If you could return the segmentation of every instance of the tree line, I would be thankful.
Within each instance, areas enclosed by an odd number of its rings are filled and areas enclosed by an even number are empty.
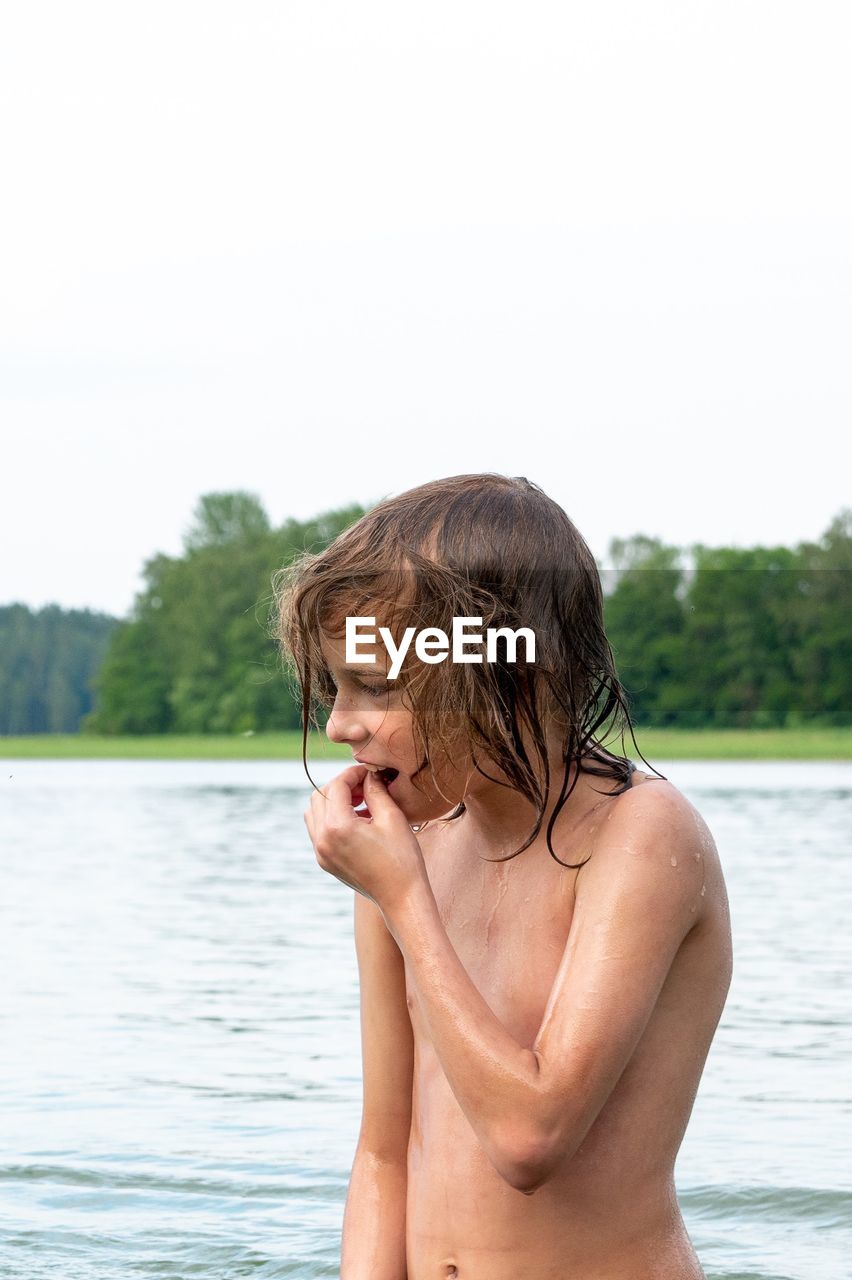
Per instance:
[[[19,604],[0,608],[0,734],[86,731],[106,734],[229,733],[299,728],[300,710],[269,629],[272,573],[303,550],[320,551],[366,510],[358,504],[274,528],[256,496],[238,491],[201,497],[180,556],[155,555],[144,566],[143,586],[127,619],[53,606],[34,612]],[[675,547],[642,535],[610,543],[607,568],[602,571],[607,631],[635,724],[664,727],[759,727],[852,724],[852,510],[841,511],[817,542],[787,547]]]
[[[0,735],[77,732],[82,720],[93,710],[93,683],[103,663],[111,636],[119,623],[114,617],[88,610],[65,610],[54,604],[34,611],[21,603],[0,607]]]
[[[357,505],[329,512],[307,522],[292,520],[274,529],[260,501],[250,493],[208,493],[200,499],[180,557],[156,555],[144,566],[144,590],[138,595],[130,618],[117,627],[96,682],[96,709],[82,722],[84,731],[107,734],[232,733],[299,728],[301,718],[269,627],[273,573],[301,551],[320,551],[366,511]]]
[[[695,545],[686,551],[641,536],[609,544],[612,569],[604,572],[607,629],[635,723],[655,727],[794,727],[804,724],[837,725],[852,724],[852,510],[843,510],[817,542],[785,547],[726,548]]]

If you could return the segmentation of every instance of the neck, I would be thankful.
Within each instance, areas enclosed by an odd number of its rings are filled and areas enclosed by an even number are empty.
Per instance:
[[[472,847],[484,847],[501,855],[512,853],[526,841],[536,821],[537,807],[517,790],[490,781],[473,771],[464,798],[465,812],[457,822],[463,825]],[[603,780],[589,778],[581,772],[576,782],[579,767],[573,762],[568,768],[567,787],[574,786],[559,812],[554,832],[568,833],[588,811],[592,803],[601,798],[591,784],[596,783],[600,787]],[[549,761],[550,771],[549,790],[539,831],[533,843],[545,845],[547,824],[554,811],[563,780],[564,762],[556,753]],[[498,777],[495,769],[486,770]]]

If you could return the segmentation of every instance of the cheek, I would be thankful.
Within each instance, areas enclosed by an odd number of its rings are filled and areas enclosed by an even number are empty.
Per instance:
[[[457,751],[448,755],[438,754],[430,762],[423,775],[424,785],[429,792],[438,794],[437,788],[446,796],[451,798],[454,804],[461,799],[468,783],[472,766],[466,763],[466,753],[460,744]]]
[[[412,731],[410,717],[404,712],[392,709],[384,711],[380,717],[381,725],[380,733],[382,737],[396,756],[408,759],[413,757],[415,750],[414,736]]]

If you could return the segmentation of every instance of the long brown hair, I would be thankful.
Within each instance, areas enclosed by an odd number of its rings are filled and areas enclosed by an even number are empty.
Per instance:
[[[521,847],[499,861],[517,857],[539,835],[551,790],[547,730],[558,732],[563,771],[558,798],[545,832],[549,854],[564,866],[553,849],[551,839],[556,819],[583,772],[618,781],[617,794],[629,787],[634,765],[627,757],[606,751],[602,742],[629,729],[635,745],[632,722],[603,625],[603,597],[598,569],[588,545],[562,508],[527,478],[484,473],[441,478],[382,501],[319,553],[305,552],[274,576],[274,632],[298,682],[302,716],[302,759],[307,774],[307,740],[311,725],[320,728],[318,712],[331,710],[336,694],[319,635],[342,636],[346,616],[376,616],[376,625],[388,625],[398,645],[404,626],[438,627],[450,634],[454,617],[482,617],[482,627],[532,628],[536,641],[535,662],[527,662],[522,641],[512,664],[498,641],[497,662],[424,664],[408,653],[396,681],[410,710],[419,763],[414,780],[441,753],[448,759],[463,749],[480,775],[518,790],[537,808],[536,824]],[[508,783],[485,772],[482,760],[498,767]],[[520,727],[528,730],[534,762],[525,748]],[[463,800],[446,820],[456,819],[466,811]],[[569,784],[571,762],[578,766]]]

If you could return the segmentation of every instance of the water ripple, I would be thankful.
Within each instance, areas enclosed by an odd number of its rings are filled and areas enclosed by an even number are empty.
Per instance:
[[[310,794],[299,764],[210,762],[19,762],[3,795],[1,846],[19,853],[4,860],[0,890],[0,965],[7,991],[0,1019],[3,1025],[0,1279],[124,1280],[128,1278],[337,1277],[342,1210],[360,1119],[359,1003],[350,891],[319,871],[301,819]],[[850,1087],[852,918],[852,765],[658,762],[660,769],[700,808],[716,837],[728,881],[735,946],[734,981],[677,1163],[682,1212],[709,1280],[848,1280],[852,1241],[852,1091]],[[315,768],[319,784],[340,767]]]

